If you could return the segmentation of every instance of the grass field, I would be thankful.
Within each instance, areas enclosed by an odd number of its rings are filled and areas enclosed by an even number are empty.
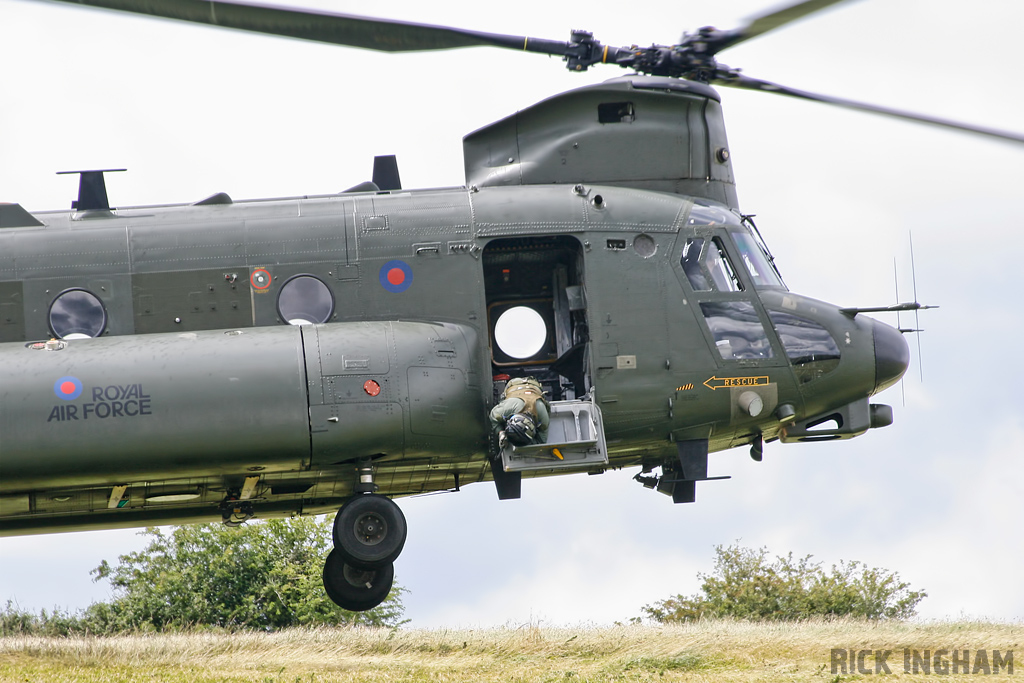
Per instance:
[[[519,681],[733,681],[740,682],[881,680],[922,681],[951,680],[1024,681],[1024,669],[1010,671],[1007,662],[990,674],[904,673],[905,647],[934,664],[935,650],[949,650],[938,663],[948,662],[952,651],[968,649],[973,667],[979,650],[998,650],[1004,658],[1008,649],[1024,661],[1024,625],[971,622],[899,623],[848,621],[755,624],[729,621],[711,621],[679,626],[626,626],[607,628],[542,628],[535,625],[476,630],[350,629],[294,629],[273,633],[213,633],[65,638],[9,637],[0,639],[0,681],[193,681],[326,682]],[[831,650],[893,650],[886,663],[892,674],[832,673]],[[875,660],[868,656],[861,666],[871,671]]]

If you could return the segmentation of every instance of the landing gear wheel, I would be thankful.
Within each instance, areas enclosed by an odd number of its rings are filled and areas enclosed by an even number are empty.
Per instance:
[[[337,550],[332,550],[326,559],[323,571],[323,582],[326,593],[335,604],[349,611],[365,611],[376,607],[386,599],[392,587],[394,579],[394,564],[388,563],[373,570],[357,569],[346,563]]]
[[[359,569],[374,569],[393,562],[403,549],[407,534],[407,528],[404,515],[399,507],[387,497],[373,494],[356,495],[345,503],[335,518],[333,533],[335,549],[347,564]]]

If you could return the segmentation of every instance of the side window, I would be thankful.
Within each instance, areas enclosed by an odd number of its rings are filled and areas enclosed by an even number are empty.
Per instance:
[[[700,256],[705,239],[701,238],[692,238],[687,240],[684,246],[681,258],[681,264],[685,274],[690,283],[691,287],[696,291],[706,291],[711,289],[709,282],[700,265]]]
[[[700,307],[714,339],[716,347],[722,359],[729,360],[773,358],[773,352],[769,339],[753,305],[746,301],[701,302]]]
[[[488,307],[488,319],[491,331],[491,358],[495,366],[527,365],[549,363],[557,358],[556,347],[555,322],[552,299],[524,299],[491,303]]]
[[[311,275],[296,275],[283,284],[278,295],[278,311],[282,321],[292,325],[315,324],[327,322],[334,313],[335,302],[333,294],[328,286],[318,278]]]
[[[493,336],[499,350],[511,358],[518,360],[529,359],[535,356],[544,348],[549,336],[547,326],[543,317],[537,310],[528,306],[515,306],[500,313],[495,322]]]
[[[743,290],[740,282],[721,242],[718,238],[706,239],[699,237],[687,239],[681,258],[681,265],[694,291],[705,291],[716,290],[722,292],[737,292]]]
[[[106,329],[107,315],[101,300],[95,295],[87,290],[76,288],[63,291],[52,302],[49,309],[49,326],[55,336],[62,339],[81,339],[98,337]]]

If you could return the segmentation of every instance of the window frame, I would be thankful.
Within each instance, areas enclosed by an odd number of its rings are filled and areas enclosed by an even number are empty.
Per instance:
[[[732,223],[721,225],[705,225],[683,228],[678,234],[671,261],[683,292],[684,305],[689,306],[705,338],[709,351],[719,368],[768,367],[788,367],[789,363],[784,347],[768,317],[763,303],[745,266],[736,267],[740,259],[737,253],[737,247],[730,233],[738,226]],[[760,322],[772,351],[771,358],[726,359],[722,357],[713,333],[701,307],[701,303],[720,303],[740,300],[751,304]],[[687,242],[696,238],[704,239],[706,244],[717,241],[736,277],[741,289],[737,291],[722,291],[718,289],[700,290],[694,289],[682,264],[682,252]],[[701,271],[709,281],[713,281],[702,266]]]
[[[47,308],[47,327],[54,337],[61,339],[68,339],[67,334],[77,334],[81,337],[71,337],[71,339],[97,338],[103,335],[107,330],[109,322],[109,314],[102,298],[90,290],[84,287],[71,287],[63,290],[56,295],[50,302]],[[59,333],[53,323],[53,307],[63,297],[74,292],[83,292],[93,298],[96,302],[102,315],[102,318],[99,330],[95,335],[88,335],[78,332],[67,332],[64,334]]]
[[[311,273],[299,273],[289,277],[282,283],[278,289],[275,300],[275,306],[279,319],[282,324],[295,326],[300,326],[304,324],[323,324],[330,321],[336,314],[337,310],[337,300],[334,292],[330,286],[321,278]],[[301,278],[310,278],[320,283],[326,290],[330,297],[330,310],[325,319],[321,321],[317,322],[310,321],[303,323],[296,324],[291,322],[292,318],[286,315],[282,309],[281,302],[282,296],[289,284]]]

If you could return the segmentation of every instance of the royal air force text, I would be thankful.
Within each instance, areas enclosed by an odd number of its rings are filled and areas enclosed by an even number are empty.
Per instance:
[[[117,418],[133,418],[152,414],[152,397],[145,393],[141,384],[91,386],[91,402],[78,404],[74,403],[53,406],[46,422]]]

